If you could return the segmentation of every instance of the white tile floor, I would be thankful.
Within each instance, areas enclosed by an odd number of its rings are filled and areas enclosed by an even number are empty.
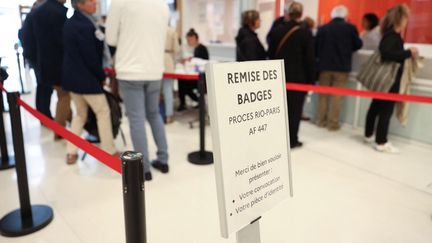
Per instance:
[[[375,151],[361,143],[361,131],[348,128],[333,134],[307,123],[303,123],[301,130],[305,148],[292,152],[295,196],[264,215],[261,221],[262,243],[432,243],[432,146],[397,139],[393,142],[403,151],[401,155],[385,155]],[[17,238],[0,238],[0,243],[124,243],[124,227],[122,209],[121,176],[89,157],[75,166],[67,166],[64,162],[64,142],[53,143],[51,131],[39,127],[38,123],[24,111],[23,118],[30,188],[32,202],[47,204],[54,208],[55,219],[47,228],[28,236]],[[198,129],[190,130],[186,122],[182,120],[167,127],[171,159],[171,173],[165,176],[154,171],[154,180],[146,185],[147,231],[149,243],[198,243],[235,242],[235,236],[227,240],[220,237],[219,231],[216,192],[213,165],[201,167],[190,164],[186,161],[187,153],[198,149]],[[18,207],[18,199],[15,170],[0,171],[0,217]],[[118,138],[119,148],[126,149]],[[209,149],[211,144],[209,133],[207,138]],[[126,122],[123,128],[128,135]],[[128,136],[128,150],[131,144]]]

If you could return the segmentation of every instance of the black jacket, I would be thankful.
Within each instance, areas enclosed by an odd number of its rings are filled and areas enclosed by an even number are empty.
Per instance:
[[[66,22],[64,26],[64,48],[63,71],[63,77],[62,86],[65,90],[80,94],[96,94],[103,92],[101,83],[105,78],[102,61],[103,60],[104,42],[96,38],[95,33],[96,29],[93,23],[84,15],[79,11],[75,11],[74,15],[68,20]]]
[[[273,21],[272,25],[266,37],[267,44],[270,44],[272,42],[271,38],[271,34],[274,30],[276,28],[281,24],[282,24],[288,21],[286,21],[284,16],[282,16]]]
[[[32,17],[35,42],[35,47],[37,55],[37,65],[40,71],[41,82],[50,85],[61,85],[63,53],[63,42],[62,40],[63,26],[67,18],[66,19],[67,8],[56,0],[48,0],[35,10]]]
[[[390,92],[397,93],[399,92],[400,83],[403,71],[404,65],[404,61],[412,56],[411,51],[404,49],[404,42],[400,34],[395,32],[396,31],[392,30],[386,32],[383,36],[382,40],[380,42],[379,46],[379,50],[381,55],[382,61],[387,62],[396,62],[401,64],[396,77],[395,83],[392,88]]]
[[[347,72],[351,71],[352,57],[353,52],[359,50],[362,46],[362,41],[359,37],[357,29],[354,25],[347,23],[343,18],[335,18],[329,23],[319,28],[316,38],[316,51],[319,71],[332,71]]]
[[[236,39],[237,48],[236,49],[236,57],[237,61],[243,61],[262,60],[266,60],[267,56],[265,49],[259,39],[257,35],[254,31],[247,27],[243,27],[239,29]]]
[[[302,28],[294,32],[284,44],[279,54],[275,53],[280,42],[286,34],[293,28],[300,25],[297,21],[290,21],[282,24],[275,28],[270,35],[271,42],[269,46],[269,51],[268,51],[270,59],[284,59],[285,65],[286,82],[303,83],[314,83],[314,68],[315,62],[313,36],[309,30]]]
[[[209,53],[207,47],[203,46],[205,45],[199,44],[194,50],[194,57],[203,59],[208,60],[209,60]]]

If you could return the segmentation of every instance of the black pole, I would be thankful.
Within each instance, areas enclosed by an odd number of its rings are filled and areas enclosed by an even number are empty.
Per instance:
[[[140,153],[129,151],[121,154],[122,166],[123,192],[125,221],[126,243],[146,243],[146,233],[145,210],[144,172],[143,155]]]
[[[205,124],[206,126],[205,118],[206,112],[205,95],[206,91],[205,86],[206,79],[204,73],[200,73],[198,83],[198,89],[200,94],[199,101],[199,128],[200,146],[200,150],[196,152],[188,153],[188,161],[193,164],[200,165],[207,165],[213,163],[213,153],[205,150]]]
[[[43,228],[51,222],[53,218],[53,212],[50,207],[42,205],[36,205],[32,206],[30,202],[29,190],[25,157],[25,152],[21,120],[20,108],[17,102],[19,95],[18,91],[7,95],[9,105],[14,149],[16,160],[16,169],[19,194],[20,208],[4,216],[0,221],[0,234],[10,237],[23,236],[39,230]]]
[[[14,157],[9,155],[7,144],[6,136],[6,132],[4,124],[3,111],[4,106],[3,97],[3,91],[0,90],[0,150],[1,154],[0,161],[0,170],[4,170],[6,169],[13,168],[15,165],[15,159]]]
[[[20,54],[18,50],[18,46],[16,49],[17,60],[18,66],[18,72],[20,80],[21,88],[21,94],[29,94],[30,92],[25,91],[24,88],[24,83],[22,79],[22,74],[21,61]]]

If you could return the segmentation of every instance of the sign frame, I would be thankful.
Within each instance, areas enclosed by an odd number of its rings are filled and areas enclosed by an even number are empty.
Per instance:
[[[216,92],[215,82],[221,82],[221,80],[215,80],[214,65],[225,65],[230,64],[235,65],[239,63],[231,63],[213,64],[211,63],[206,65],[206,73],[208,92],[208,101],[212,133],[213,146],[215,166],[215,172],[218,200],[219,216],[221,231],[221,233],[224,238],[228,238],[231,232],[228,226],[227,207],[224,181],[223,166],[224,161],[221,161],[221,137],[218,135],[220,130],[219,119],[221,114],[218,114],[216,103],[221,94],[217,94]],[[241,62],[246,64],[257,65],[262,62],[273,62],[277,65],[280,65],[280,73],[281,77],[279,79],[283,81],[280,85],[282,92],[284,104],[280,104],[280,107],[283,112],[285,121],[284,123],[286,131],[285,137],[287,146],[286,155],[288,166],[287,165],[288,170],[289,196],[293,197],[292,166],[291,161],[290,150],[289,127],[288,118],[287,95],[285,79],[284,60],[268,60],[262,61]],[[245,222],[240,228],[236,228],[237,231],[250,227],[249,225],[262,216],[257,214],[256,218],[252,218],[249,222]],[[282,201],[287,199],[285,197]]]

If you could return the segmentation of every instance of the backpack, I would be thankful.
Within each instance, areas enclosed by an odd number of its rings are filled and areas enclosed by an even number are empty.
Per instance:
[[[121,123],[122,114],[122,110],[120,104],[120,100],[117,98],[112,94],[106,91],[104,91],[110,110],[112,127],[113,138],[116,138],[119,132]],[[86,124],[85,124],[84,128],[89,134],[98,138],[99,138],[99,134],[98,132],[96,116],[94,112],[90,109],[88,111],[88,115]]]

